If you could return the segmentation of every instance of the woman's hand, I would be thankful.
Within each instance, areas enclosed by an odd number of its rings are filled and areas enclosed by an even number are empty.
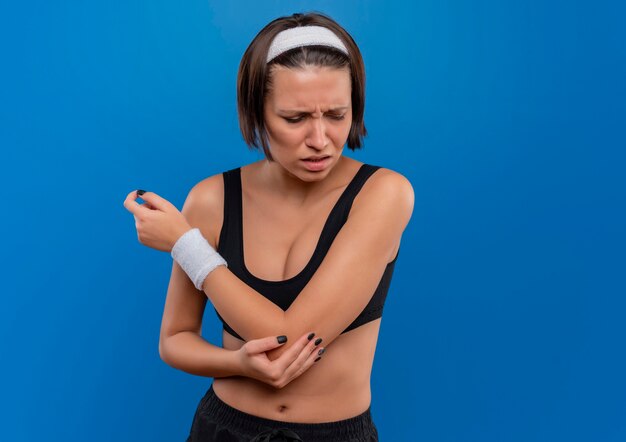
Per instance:
[[[126,198],[124,202],[124,207],[133,214],[139,242],[142,244],[160,251],[171,252],[172,248],[178,239],[186,232],[192,228],[187,222],[183,214],[172,204],[163,198],[152,192],[146,192],[140,195],[136,191],[132,191]],[[147,202],[144,204],[140,204],[135,201],[139,196]]]
[[[304,335],[292,346],[279,357],[273,361],[269,360],[265,352],[283,345],[274,336],[246,342],[238,351],[240,361],[244,376],[256,379],[278,389],[282,388],[309,369],[319,357],[318,347],[312,338],[313,332]]]

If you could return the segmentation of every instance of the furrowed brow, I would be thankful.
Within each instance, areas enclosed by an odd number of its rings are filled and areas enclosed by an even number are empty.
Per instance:
[[[278,109],[279,114],[280,113],[297,114],[307,114],[312,113],[305,110],[293,109]],[[327,112],[335,112],[347,110],[350,106],[340,106],[338,107],[334,107],[329,109]]]

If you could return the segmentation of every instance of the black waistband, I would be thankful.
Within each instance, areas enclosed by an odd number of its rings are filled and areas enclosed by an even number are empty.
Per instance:
[[[364,412],[357,416],[338,421],[321,423],[300,423],[286,422],[268,419],[249,414],[234,408],[222,401],[215,393],[212,384],[204,398],[202,408],[203,412],[211,416],[213,421],[242,433],[258,436],[272,430],[285,429],[295,432],[305,442],[327,441],[360,440],[370,440],[369,437],[377,432],[372,420],[370,407]]]

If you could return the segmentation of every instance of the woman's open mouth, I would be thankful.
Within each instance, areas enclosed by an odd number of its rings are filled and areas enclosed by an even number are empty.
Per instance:
[[[304,159],[302,160],[306,166],[307,169],[311,171],[317,171],[322,170],[329,164],[330,160],[331,157],[328,156],[323,158],[315,160],[316,159]]]

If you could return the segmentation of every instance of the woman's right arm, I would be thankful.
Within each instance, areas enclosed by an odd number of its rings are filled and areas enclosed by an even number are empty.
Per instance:
[[[202,318],[206,304],[206,296],[194,288],[178,264],[173,262],[172,270],[168,288],[161,326],[159,342],[159,353],[162,360],[173,367],[192,374],[208,377],[222,377],[242,374],[234,351],[225,349],[211,344],[201,336],[202,324]]]
[[[242,375],[236,356],[236,351],[225,349],[211,344],[195,332],[183,331],[161,340],[159,344],[159,353],[162,360],[172,367],[188,373],[200,376],[217,378],[238,375]]]
[[[241,374],[233,351],[212,345],[202,337],[202,318],[206,304],[206,297],[185,281],[185,274],[178,264],[174,261],[167,291],[161,324],[161,332],[159,338],[159,354],[164,362],[173,367],[186,372],[200,376],[213,377],[235,376]]]
[[[244,376],[258,380],[276,388],[282,388],[313,365],[318,355],[315,341],[308,338],[308,333],[296,340],[294,344],[277,359],[269,360],[266,353],[283,345],[276,336],[272,336],[248,341],[238,350],[225,349],[211,344],[201,336],[202,319],[207,301],[206,295],[194,287],[191,281],[177,263],[173,262],[161,327],[159,343],[159,353],[162,360],[171,366],[191,374],[213,378],[233,376]]]

